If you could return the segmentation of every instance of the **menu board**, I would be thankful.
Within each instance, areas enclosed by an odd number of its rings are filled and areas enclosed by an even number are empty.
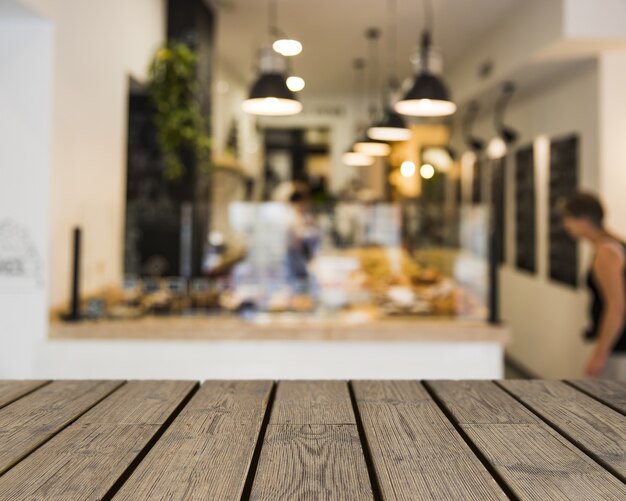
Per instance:
[[[550,154],[549,200],[550,204],[549,215],[549,275],[551,279],[574,287],[578,286],[578,252],[576,242],[570,238],[564,230],[558,208],[559,202],[577,191],[578,179],[578,159],[579,141],[577,136],[571,136],[551,143]]]
[[[516,263],[518,268],[531,273],[535,273],[537,268],[536,257],[536,202],[534,156],[532,144],[518,150],[516,154],[515,181],[515,194],[516,206],[515,210],[516,230]]]
[[[483,195],[482,184],[483,180],[482,171],[483,173],[482,164],[482,158],[478,157],[474,163],[474,167],[472,175],[472,192],[471,196],[472,200],[472,204],[478,204],[482,203]]]
[[[492,178],[492,194],[493,204],[494,244],[498,246],[495,247],[497,263],[502,265],[505,261],[506,249],[505,250],[506,232],[506,227],[505,223],[506,219],[505,191],[506,181],[506,158],[494,160]]]

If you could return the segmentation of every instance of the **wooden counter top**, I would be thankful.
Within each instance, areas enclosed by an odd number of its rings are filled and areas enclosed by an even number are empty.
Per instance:
[[[148,317],[138,320],[100,321],[86,321],[78,323],[65,323],[55,322],[50,325],[50,340],[195,340],[218,341],[339,341],[384,342],[392,341],[491,342],[506,344],[511,338],[510,328],[505,325],[494,326],[482,321],[470,321],[451,319],[388,319],[362,323],[350,323],[337,320],[318,320],[304,317],[294,317],[265,323],[244,321],[238,318],[217,317]]]
[[[626,419],[624,406],[626,383],[606,381],[576,382],[531,380],[527,381],[228,381],[113,381],[0,381],[0,498],[8,500],[38,499],[55,500],[103,499],[126,500],[162,499],[177,500],[405,500],[507,500],[626,500]]]

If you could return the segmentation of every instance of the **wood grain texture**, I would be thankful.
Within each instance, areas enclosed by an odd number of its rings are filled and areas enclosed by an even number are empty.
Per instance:
[[[262,381],[218,382],[205,382],[189,402],[128,480],[124,484],[114,499],[127,500],[149,500],[156,499],[181,500],[240,500],[272,387],[272,382]]]
[[[47,383],[47,381],[39,380],[0,380],[0,408],[1,408],[7,405]]]
[[[346,382],[328,381],[321,382],[299,381],[279,382],[275,401],[251,492],[251,500],[274,500],[278,499],[301,500],[317,499],[368,500],[374,499]]]
[[[624,414],[626,414],[626,382],[606,380],[578,380],[574,381],[569,381],[569,383],[592,396]]]
[[[101,499],[124,473],[197,383],[164,381],[127,383],[41,447],[35,451],[0,478],[0,491],[5,499],[53,500],[84,499]]]
[[[120,386],[123,382],[105,381],[59,381],[47,385],[0,410],[0,475],[78,417],[103,398]]]
[[[600,499],[607,500],[626,500],[626,487],[623,483],[532,413],[495,384],[487,381],[458,382],[440,381],[427,383],[441,400],[468,437],[482,453],[494,469],[517,496],[523,499],[542,500]]]
[[[336,424],[343,424],[356,425],[355,418],[346,381],[281,381],[278,386],[276,398],[272,411],[271,424],[302,424],[306,425],[319,424],[323,425]]]
[[[353,383],[354,392],[383,497],[390,500],[491,499],[509,499],[419,382],[401,381],[359,381]]]
[[[559,381],[550,381],[511,380],[498,383],[518,398],[555,427],[560,432],[618,474],[622,480],[626,480],[626,417],[568,385]]]

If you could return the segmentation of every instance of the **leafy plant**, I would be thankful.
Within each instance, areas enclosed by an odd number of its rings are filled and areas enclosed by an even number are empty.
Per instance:
[[[149,93],[156,110],[156,124],[158,141],[164,156],[166,177],[172,181],[181,178],[185,171],[183,156],[186,151],[195,154],[197,166],[202,172],[208,172],[211,167],[211,139],[206,133],[206,124],[197,99],[197,82],[196,78],[197,56],[194,50],[182,43],[170,43],[158,50],[149,67]]]

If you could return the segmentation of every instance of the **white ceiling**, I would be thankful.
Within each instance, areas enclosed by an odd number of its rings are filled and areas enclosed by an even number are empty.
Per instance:
[[[364,32],[367,27],[377,26],[383,31],[380,48],[383,61],[387,54],[388,40],[385,36],[388,29],[387,7],[390,0],[278,0],[278,24],[288,35],[301,41],[305,47],[302,54],[293,59],[294,72],[306,80],[306,94],[323,95],[349,93],[354,87],[354,72],[352,62],[355,57],[365,57],[368,53]],[[263,45],[268,45],[268,0],[213,0],[218,6],[217,54],[220,60],[229,69],[247,80],[252,79],[256,50]],[[433,0],[435,10],[434,43],[443,50],[446,65],[454,64],[472,44],[523,0]],[[396,0],[398,14],[397,68],[400,78],[406,78],[411,72],[409,57],[416,47],[423,25],[422,0]]]

